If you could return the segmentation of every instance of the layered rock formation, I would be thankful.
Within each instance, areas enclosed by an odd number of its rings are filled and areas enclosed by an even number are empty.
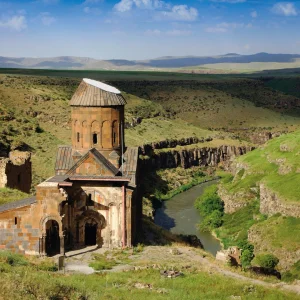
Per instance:
[[[273,215],[279,213],[283,215],[284,216],[290,216],[298,218],[300,218],[300,207],[298,203],[298,205],[294,205],[291,203],[284,201],[274,192],[269,189],[262,183],[260,185],[260,212],[263,214],[270,215],[268,216]]]
[[[237,156],[242,155],[254,149],[254,147],[238,146],[228,146],[224,145],[219,147],[201,147],[192,149],[188,149],[163,151],[155,151],[152,147],[152,154],[150,150],[146,150],[141,149],[142,159],[142,164],[146,167],[151,167],[152,169],[169,168],[174,168],[179,167],[188,168],[194,166],[209,166],[216,167],[219,163],[226,162],[233,158]]]

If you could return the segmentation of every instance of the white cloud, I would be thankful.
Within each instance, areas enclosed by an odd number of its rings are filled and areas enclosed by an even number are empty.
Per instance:
[[[87,6],[88,7],[84,7],[83,11],[87,14],[89,14],[100,15],[101,14],[101,10],[100,9]]]
[[[290,16],[297,16],[298,14],[296,9],[294,3],[288,2],[279,2],[274,5],[272,9],[272,12],[279,15]]]
[[[190,36],[192,33],[192,31],[186,30],[178,30],[176,29],[167,31],[163,31],[156,29],[154,30],[147,30],[145,33],[146,36],[177,36],[175,37],[182,36]]]
[[[56,4],[61,0],[39,0],[35,1],[38,3],[42,3],[48,5]]]
[[[159,30],[155,29],[156,30],[147,30],[145,33],[146,36],[159,36],[163,33]]]
[[[258,15],[257,11],[252,11],[250,15],[251,15],[252,18],[257,18],[258,16]]]
[[[129,11],[134,7],[136,7],[142,9],[156,9],[161,8],[168,5],[163,1],[159,0],[121,0],[121,1],[117,3],[113,8],[119,12],[124,12]]]
[[[172,31],[168,31],[167,30],[166,35],[171,36],[190,36],[192,33],[192,31],[186,30],[170,30]]]
[[[230,3],[234,3],[232,4],[237,3],[242,3],[247,1],[245,0],[211,0],[210,1],[215,2]]]
[[[196,20],[198,16],[198,12],[196,8],[190,7],[189,7],[186,5],[175,5],[177,6],[173,6],[170,11],[164,11],[160,13],[159,17],[165,19],[181,21],[192,21]]]
[[[55,22],[56,22],[56,19],[52,16],[51,15],[49,12],[45,12],[41,13],[39,17],[43,25],[48,26],[49,26]]]
[[[213,27],[209,27],[205,29],[206,32],[213,33],[225,33],[229,31],[230,30],[238,29],[242,28],[246,28],[248,29],[253,27],[252,23],[245,24],[243,23],[232,23],[222,22],[224,23],[217,24],[217,25]]]
[[[83,3],[83,5],[97,4],[103,1],[104,0],[85,0]]]
[[[21,15],[17,16],[14,16],[8,19],[4,20],[0,20],[0,28],[6,28],[12,30],[19,31],[23,30],[27,28],[27,24],[25,16]]]

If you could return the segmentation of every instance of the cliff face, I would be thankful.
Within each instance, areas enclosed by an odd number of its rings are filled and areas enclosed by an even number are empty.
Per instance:
[[[284,216],[289,216],[293,217],[300,218],[300,206],[298,205],[294,205],[281,200],[278,195],[274,192],[268,189],[265,185],[261,183],[260,186],[260,212],[263,214],[270,215],[268,216],[278,213],[282,214]]]
[[[148,155],[147,159],[142,159],[142,164],[146,167],[155,169],[166,168],[174,168],[179,167],[188,168],[194,166],[211,166],[216,167],[220,163],[229,161],[232,158],[236,156],[242,155],[254,149],[254,147],[224,146],[226,145],[218,147],[202,147],[191,149],[176,150],[164,151],[153,151],[154,149],[143,150],[143,148],[140,149],[140,153],[143,155]]]

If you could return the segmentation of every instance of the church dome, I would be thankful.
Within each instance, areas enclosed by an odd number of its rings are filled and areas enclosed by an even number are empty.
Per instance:
[[[120,91],[116,88],[102,82],[90,79],[84,78],[77,89],[72,98],[70,102],[71,107],[72,106],[99,107],[116,106],[125,105],[126,102]]]

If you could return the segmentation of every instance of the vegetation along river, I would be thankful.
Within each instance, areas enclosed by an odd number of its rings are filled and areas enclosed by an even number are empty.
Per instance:
[[[217,251],[221,249],[221,245],[219,241],[209,232],[202,232],[197,229],[197,225],[201,222],[202,218],[197,210],[194,206],[194,203],[197,197],[201,195],[206,187],[216,183],[216,180],[205,183],[196,186],[186,191],[175,196],[168,201],[164,201],[162,207],[157,209],[155,215],[154,220],[156,224],[164,228],[169,230],[173,233],[180,234],[185,234],[196,235],[200,240],[203,245],[205,250],[215,255]]]

